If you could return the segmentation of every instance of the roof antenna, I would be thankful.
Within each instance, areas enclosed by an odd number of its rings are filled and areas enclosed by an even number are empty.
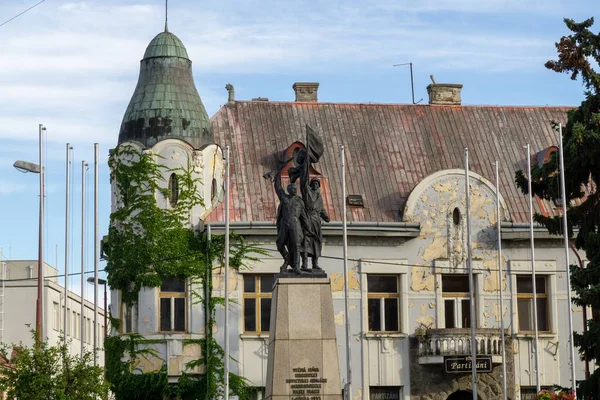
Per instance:
[[[424,99],[421,99],[417,102],[415,102],[414,91],[413,71],[413,63],[411,62],[407,63],[397,64],[392,65],[394,66],[392,67],[403,66],[409,65],[410,67],[411,87],[412,95],[412,102],[413,104],[417,104],[421,102]]]
[[[165,32],[168,32],[168,0],[165,0]]]

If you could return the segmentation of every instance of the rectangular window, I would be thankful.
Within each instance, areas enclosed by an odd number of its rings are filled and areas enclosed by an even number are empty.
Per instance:
[[[521,400],[536,400],[537,396],[537,392],[536,387],[531,387],[521,386],[520,390]],[[550,390],[553,388],[551,387],[545,386],[541,386],[541,390]]]
[[[161,285],[160,292],[160,331],[184,332],[186,328],[186,284],[185,280],[174,278],[164,278]]]
[[[270,317],[272,290],[274,282],[274,275],[267,274],[255,275],[243,274],[244,284],[243,305],[244,315],[244,331],[254,333],[268,332],[270,327]]]
[[[122,316],[121,323],[122,321],[121,330],[122,333],[130,333],[137,332],[137,307],[133,305],[129,306],[123,303],[122,304]]]
[[[469,275],[453,274],[451,275],[442,275],[442,288],[444,323],[444,328],[467,328],[471,327],[470,308],[469,283]]]
[[[399,277],[396,275],[370,275],[367,276],[368,307],[368,317],[369,331],[374,332],[400,332],[400,308]]]
[[[401,387],[395,386],[371,386],[369,389],[369,400],[400,400],[401,396]]]
[[[76,338],[82,340],[81,334],[80,329],[81,331],[81,314],[79,313],[77,313],[76,318],[77,323],[76,324]]]
[[[535,281],[536,283],[536,293],[534,297],[533,286],[531,275],[517,276],[517,304],[519,328],[519,332],[529,332],[534,331],[534,316],[533,305],[535,300],[537,307],[537,315],[538,331],[550,331],[548,314],[549,314],[548,304],[547,277],[536,275]]]
[[[86,318],[86,341],[88,344],[91,343],[91,325],[92,327],[90,318]]]
[[[67,309],[66,315],[67,321],[67,332],[65,333],[67,336],[71,336],[71,329],[72,325],[71,316],[71,311],[68,307]]]
[[[59,303],[55,302],[53,302],[53,312],[54,330],[60,330],[60,307]]]

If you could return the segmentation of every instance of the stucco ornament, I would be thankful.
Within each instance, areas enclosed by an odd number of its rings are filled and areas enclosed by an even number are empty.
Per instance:
[[[204,167],[204,155],[202,151],[194,151],[193,154],[193,164],[194,172],[199,174],[203,171]]]
[[[418,240],[423,242],[419,256],[427,264],[440,259],[448,260],[450,270],[444,272],[464,272],[466,267],[467,249],[466,199],[464,170],[455,169],[440,171],[427,177],[414,188],[405,204],[404,221],[421,223],[421,231]],[[474,172],[470,172],[469,191],[471,202],[470,214],[471,224],[471,241],[474,258],[489,259],[496,246],[496,212],[495,187],[491,182]],[[508,220],[508,212],[504,199],[500,197],[502,220]]]

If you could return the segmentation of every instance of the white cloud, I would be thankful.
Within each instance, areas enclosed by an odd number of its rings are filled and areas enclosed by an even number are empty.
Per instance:
[[[273,0],[219,1],[183,2],[171,6],[170,27],[184,42],[192,59],[197,82],[206,74],[331,74],[346,68],[362,68],[375,74],[398,62],[409,61],[426,66],[431,71],[522,71],[537,68],[553,54],[552,41],[539,34],[524,35],[522,31],[479,29],[474,33],[470,22],[477,22],[477,14],[486,13],[497,15],[510,12],[545,13],[561,9],[565,3],[557,0],[546,2],[539,0],[369,0],[365,2],[332,2],[323,0],[282,2]],[[35,140],[37,123],[41,120],[53,133],[47,137],[50,142],[98,142],[109,145],[115,143],[123,113],[135,86],[140,60],[147,43],[162,28],[163,4],[146,2],[132,3],[113,0],[84,1],[46,2],[1,28],[3,35],[0,64],[0,139]],[[224,102],[224,93],[202,89],[201,96],[211,114]],[[0,8],[0,14],[14,15],[22,6],[17,0]],[[463,12],[466,23],[444,16],[444,12]]]

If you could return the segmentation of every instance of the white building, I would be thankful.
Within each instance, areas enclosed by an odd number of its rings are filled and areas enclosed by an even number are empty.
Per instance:
[[[45,277],[43,289],[43,314],[44,334],[49,344],[54,345],[59,343],[63,335],[65,317],[67,324],[66,336],[69,343],[69,350],[72,355],[81,355],[81,341],[83,341],[85,351],[93,352],[94,303],[87,300],[84,301],[83,314],[82,318],[81,296],[69,290],[67,302],[65,301],[64,287],[58,283],[58,270],[45,263]],[[20,343],[30,346],[34,343],[30,331],[36,327],[36,313],[38,264],[36,260],[5,260],[0,263],[5,269],[5,280],[0,288],[0,297],[4,302],[4,306],[0,306],[0,328],[2,328],[0,342],[7,344]],[[97,317],[98,365],[104,365],[104,354],[103,345],[104,337],[105,313],[103,307],[99,303],[99,312]],[[90,287],[86,290],[93,290],[93,286],[85,282]],[[81,325],[83,321],[83,330]]]
[[[295,83],[296,101],[236,100],[230,85],[228,102],[209,120],[191,79],[191,64],[184,46],[176,36],[165,31],[151,41],[142,61],[139,81],[122,123],[118,146],[126,144],[159,156],[171,168],[192,161],[204,183],[205,209],[192,211],[191,224],[210,223],[215,233],[223,233],[223,205],[217,207],[222,175],[221,147],[231,145],[231,229],[273,253],[247,270],[231,273],[229,287],[225,289],[223,276],[214,275],[214,296],[222,296],[227,289],[235,303],[230,314],[232,371],[246,377],[254,387],[265,387],[271,287],[282,261],[275,249],[277,199],[271,182],[261,177],[303,145],[306,123],[321,134],[326,152],[310,174],[320,179],[324,203],[332,222],[324,225],[325,245],[320,263],[331,279],[342,381],[345,381],[344,286],[342,258],[342,201],[348,204],[350,318],[351,322],[352,399],[451,400],[471,399],[471,377],[468,371],[447,371],[443,366],[447,357],[469,357],[470,323],[476,324],[479,353],[490,358],[490,371],[478,373],[480,400],[498,399],[501,388],[500,320],[504,322],[506,333],[508,397],[514,400],[531,398],[538,375],[542,387],[554,385],[570,386],[567,310],[572,308],[574,328],[581,332],[586,310],[568,304],[564,254],[561,238],[549,236],[543,228],[535,226],[537,293],[532,291],[527,200],[513,184],[516,170],[527,168],[523,145],[531,142],[541,164],[556,148],[556,136],[550,121],[565,121],[568,107],[514,107],[461,105],[461,85],[430,84],[430,102],[422,105],[321,103],[317,98],[318,83]],[[160,357],[140,361],[140,369],[147,373],[165,366],[171,383],[185,370],[185,362],[201,357],[199,347],[185,347],[185,342],[203,335],[202,306],[193,304],[189,282],[165,278],[162,287],[141,289],[136,310],[122,308],[119,291],[112,291],[113,317],[122,319],[120,335],[137,332],[154,343]],[[463,147],[471,149],[471,212],[476,318],[470,321],[466,247],[465,188],[463,164]],[[496,212],[493,162],[500,161],[501,227],[503,238],[502,276],[498,276]],[[348,199],[341,199],[339,147],[342,143],[346,149]],[[538,305],[540,371],[535,371],[532,307]],[[535,211],[547,215],[560,215],[560,206],[535,198]],[[217,339],[223,343],[223,313],[217,313]],[[576,359],[576,380],[585,379],[586,365]],[[499,306],[499,285],[504,289],[504,309]],[[113,210],[119,207],[118,193],[113,193]]]

